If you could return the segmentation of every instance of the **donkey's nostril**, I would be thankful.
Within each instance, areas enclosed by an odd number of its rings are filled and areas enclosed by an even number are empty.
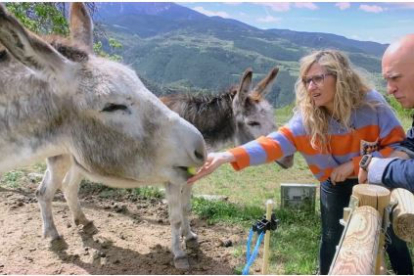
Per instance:
[[[205,158],[203,153],[201,153],[196,150],[194,152],[195,157],[200,160],[204,160],[204,158]]]

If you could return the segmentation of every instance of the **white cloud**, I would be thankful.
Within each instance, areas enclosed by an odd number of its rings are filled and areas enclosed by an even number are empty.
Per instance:
[[[414,3],[388,3],[388,5],[393,6],[396,8],[401,9],[414,9]]]
[[[260,5],[270,8],[274,11],[279,12],[285,12],[290,10],[290,3],[268,3],[262,2],[264,3],[256,2],[253,4]]]
[[[380,13],[385,11],[387,9],[377,5],[367,5],[363,4],[359,6],[359,10],[360,9],[366,12],[375,13]]]
[[[294,4],[294,7],[299,8],[303,8],[312,10],[316,10],[320,8],[315,4],[311,2],[307,2],[289,3],[284,2],[278,3],[272,3],[260,2],[258,2],[253,4],[260,5],[261,5],[269,8],[277,12],[285,12],[290,10],[293,4]]]
[[[192,9],[198,12],[211,17],[212,16],[219,16],[225,18],[230,18],[230,15],[228,13],[221,11],[210,11],[205,9],[204,7],[198,6],[199,7],[195,7]]]
[[[320,8],[315,4],[311,2],[301,2],[299,3],[295,3],[295,7],[300,8],[304,8],[312,10],[316,10]]]
[[[336,3],[335,6],[337,6],[340,10],[344,10],[350,8],[351,4],[348,2],[338,2],[340,3]]]
[[[258,22],[266,23],[279,22],[281,21],[281,18],[279,18],[271,16],[268,15],[268,16],[261,18],[257,19]]]

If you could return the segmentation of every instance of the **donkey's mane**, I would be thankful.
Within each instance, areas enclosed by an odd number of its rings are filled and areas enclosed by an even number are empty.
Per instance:
[[[86,51],[86,46],[83,45],[78,43],[75,43],[66,38],[64,38],[57,36],[47,36],[49,37],[44,37],[45,40],[54,47],[57,51],[70,60],[76,62],[85,62],[88,60],[89,56],[87,49]]]
[[[226,91],[215,95],[197,94],[173,94],[161,97],[161,100],[171,109],[178,113],[182,117],[194,125],[202,134],[208,144],[213,145],[216,143],[222,143],[231,139],[236,129],[234,122],[234,116],[232,108],[232,102],[237,90],[232,87]]]
[[[236,93],[236,87],[233,86],[228,89],[220,92],[216,94],[211,94],[195,92],[196,93],[185,93],[183,94],[175,90],[171,90],[172,93],[163,97],[163,98],[167,98],[173,100],[178,100],[187,102],[190,104],[196,104],[201,107],[205,107],[213,104],[218,101],[228,100],[232,101]]]
[[[61,54],[65,57],[72,61],[77,62],[86,62],[89,57],[88,51],[86,50],[86,46],[78,43],[72,43],[69,39],[58,36],[52,35],[54,36],[49,36],[41,37],[45,40]],[[7,51],[1,43],[0,45],[0,62],[4,61],[10,56]]]

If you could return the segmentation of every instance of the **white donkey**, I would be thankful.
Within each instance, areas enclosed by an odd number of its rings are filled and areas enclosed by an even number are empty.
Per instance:
[[[252,77],[252,69],[247,69],[243,75],[239,84],[233,86],[223,95],[209,97],[202,96],[174,95],[165,97],[161,99],[165,104],[200,130],[207,143],[207,148],[216,149],[222,145],[232,141],[236,144],[241,144],[269,133],[275,129],[273,107],[263,98],[272,85],[278,72],[278,68],[273,68],[265,78],[252,89],[251,85]],[[66,198],[76,224],[86,224],[88,221],[81,209],[77,194],[80,182],[83,177],[80,170],[71,169],[71,158],[67,154],[48,158],[47,163],[47,169],[41,187],[53,186],[58,187],[62,181],[69,182]],[[180,247],[180,235],[184,236],[186,241],[196,241],[197,237],[191,230],[188,218],[191,211],[191,187],[183,183],[181,197],[171,197],[171,184],[166,185],[167,195],[169,202],[172,227],[172,247],[175,258],[175,267],[185,269],[189,267],[188,261]],[[86,12],[80,14],[72,10],[70,20],[71,35],[72,40],[85,44],[91,54],[93,45],[91,20]],[[58,235],[50,215],[51,197],[47,201],[39,196],[39,202],[43,211],[45,226],[45,234],[54,233],[53,237]],[[283,167],[290,167],[293,163],[293,157],[277,161]],[[181,206],[181,209],[172,209],[172,206]]]
[[[58,159],[64,159],[58,166],[49,166],[37,194],[42,213],[44,236],[59,238],[52,216],[51,201],[57,189],[61,188],[77,223],[88,224],[87,220],[80,210],[77,195],[79,181],[75,178],[80,175],[113,187],[132,188],[151,183],[168,183],[167,192],[173,236],[173,252],[176,260],[188,263],[185,253],[179,246],[179,231],[182,219],[182,186],[188,178],[187,168],[204,164],[206,153],[205,142],[197,129],[168,108],[146,88],[132,70],[118,63],[91,55],[91,44],[92,24],[84,5],[76,3],[71,6],[72,40],[79,40],[88,47],[83,48],[56,40],[49,43],[28,31],[0,4],[0,42],[6,49],[0,49],[0,130],[0,173],[50,157],[48,161],[49,165]],[[58,172],[71,170],[66,177]]]

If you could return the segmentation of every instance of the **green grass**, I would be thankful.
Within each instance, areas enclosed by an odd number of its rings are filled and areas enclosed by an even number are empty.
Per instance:
[[[25,183],[22,183],[26,180],[24,172],[19,170],[15,170],[8,172],[3,175],[0,181],[0,186],[6,187],[9,188],[17,188],[21,185]]]
[[[294,210],[276,208],[275,212],[276,216],[279,220],[279,226],[271,235],[270,249],[271,249],[269,260],[270,260],[269,272],[272,274],[312,274],[316,273],[319,238],[320,221],[318,212],[312,213]],[[198,199],[193,200],[193,212],[210,223],[214,223],[218,222],[230,224],[236,224],[244,226],[246,229],[245,239],[247,240],[249,230],[252,224],[261,219],[265,212],[264,206],[258,205],[254,205],[236,204],[227,202],[213,201],[209,201]],[[233,256],[245,260],[246,244],[242,244],[235,247],[233,251]],[[236,268],[236,273],[240,273],[243,267],[241,266]]]

